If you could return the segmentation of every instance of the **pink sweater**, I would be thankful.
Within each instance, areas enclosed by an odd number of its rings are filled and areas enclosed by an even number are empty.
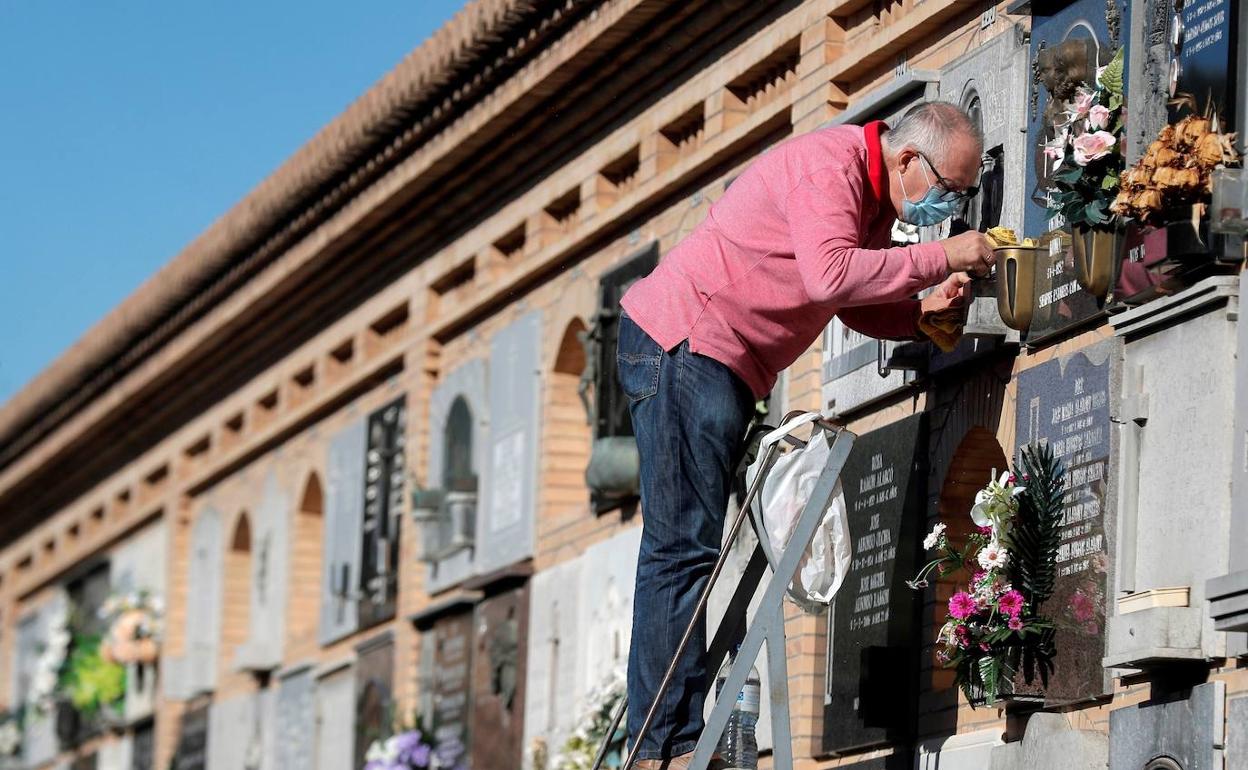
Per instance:
[[[808,349],[835,315],[851,328],[873,337],[892,338],[915,337],[918,309],[913,294],[947,277],[946,255],[939,242],[887,249],[894,212],[887,195],[879,138],[882,122],[864,127],[846,125],[822,129],[787,140],[758,157],[711,208],[703,223],[665,256],[656,269],[629,290],[620,303],[629,316],[666,351],[688,339],[690,350],[728,365],[761,399],[772,389],[778,374]]]

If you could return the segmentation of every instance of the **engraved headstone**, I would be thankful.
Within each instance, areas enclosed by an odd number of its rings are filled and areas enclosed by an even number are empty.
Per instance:
[[[137,726],[134,730],[131,742],[130,757],[131,761],[130,770],[155,770],[155,734],[154,723],[150,721]]]
[[[429,411],[429,441],[427,484],[436,487],[444,482],[444,469],[447,464],[445,434],[453,405],[460,397],[471,413],[472,443],[471,467],[478,476],[478,492],[490,482],[483,472],[487,467],[486,431],[484,427],[487,423],[487,387],[486,364],[484,360],[477,359],[463,363],[449,372],[439,383],[430,398]],[[426,589],[431,592],[441,591],[473,575],[477,570],[474,548],[460,548],[429,565]],[[483,516],[479,506],[476,524],[475,538],[481,538]],[[478,506],[483,502],[479,497]]]
[[[208,700],[204,698],[188,705],[180,719],[178,739],[171,764],[171,770],[205,770],[208,766],[207,754],[210,717]]]
[[[1055,673],[1050,677],[1045,699],[1052,703],[1070,702],[1103,694],[1104,672],[1101,663],[1105,646],[1105,620],[1109,546],[1106,535],[1106,509],[1112,429],[1109,402],[1111,343],[1104,343],[1026,370],[1018,374],[1017,391],[1016,434],[1019,445],[1047,443],[1065,466],[1066,479],[1060,547],[1057,556],[1058,580],[1054,594],[1040,611],[1057,624]]]
[[[531,580],[529,626],[533,633],[527,651],[524,726],[524,747],[531,747],[540,739],[552,751],[561,745],[576,726],[577,700],[584,689],[580,661],[585,646],[583,640],[587,630],[580,621],[581,578],[585,559],[579,557],[538,572]]]
[[[362,767],[365,762],[365,755],[374,741],[383,740],[390,735],[394,726],[391,722],[393,704],[394,652],[393,632],[387,631],[357,646],[356,682],[355,687],[355,736],[354,741],[355,767]]]
[[[1026,199],[1021,236],[1034,238],[1049,244],[1049,250],[1036,268],[1035,315],[1025,338],[1030,345],[1092,321],[1104,312],[1105,301],[1085,292],[1077,281],[1066,221],[1047,208],[1049,181],[1058,161],[1046,155],[1045,144],[1054,138],[1054,125],[1063,121],[1064,103],[1072,98],[1078,87],[1093,85],[1097,67],[1108,63],[1117,48],[1124,46],[1131,5],[1120,0],[1078,0],[1070,4],[1033,3],[1031,45],[1033,73],[1030,91],[1025,185]]]
[[[1198,107],[1203,111],[1208,101],[1212,103],[1224,119],[1232,121],[1235,114],[1236,87],[1237,83],[1235,62],[1236,50],[1236,29],[1234,23],[1237,10],[1235,0],[1185,0],[1176,15],[1181,42],[1178,48],[1176,93],[1188,93],[1196,99]]]
[[[366,424],[362,418],[332,437],[329,447],[325,511],[319,640],[323,644],[329,644],[355,631],[358,626],[358,605],[355,598],[359,581],[363,507]]]
[[[290,500],[282,491],[274,474],[270,472],[264,480],[261,502],[255,512],[251,565],[252,569],[248,641],[237,652],[237,663],[248,668],[270,670],[280,664],[284,634],[288,584]]]
[[[352,767],[354,756],[354,692],[355,676],[350,666],[344,666],[326,674],[317,680],[315,690],[316,726],[316,770],[340,770]]]
[[[489,736],[489,740],[472,740],[470,766],[475,768],[518,767],[522,760],[522,751],[525,675],[523,663],[527,654],[528,612],[528,587],[525,585],[482,600],[475,609],[475,641],[470,702],[472,731],[478,736]]]
[[[405,451],[406,413],[405,399],[401,398],[375,411],[368,418],[367,450],[365,455],[362,549],[360,560],[359,605],[360,625],[366,628],[393,617],[396,606],[400,530],[405,481],[406,462]]]
[[[276,770],[304,770],[312,766],[314,755],[315,704],[312,673],[310,668],[303,668],[283,676],[278,687]]]
[[[925,446],[925,414],[917,414],[859,436],[841,476],[849,518],[852,559],[845,581],[835,598],[829,625],[829,643],[823,749],[831,753],[900,740],[912,729],[914,693],[918,655],[918,594],[904,583],[914,575],[921,535],[917,528],[922,516],[924,474],[920,466]]]
[[[492,340],[490,357],[489,408],[490,419],[488,469],[482,488],[482,515],[484,522],[477,559],[479,572],[489,572],[532,555],[539,455],[541,362],[541,313],[532,311],[501,330]]]
[[[221,514],[214,508],[205,508],[199,512],[193,525],[191,537],[191,559],[188,578],[188,602],[186,628],[186,656],[182,669],[186,694],[191,695],[213,689],[215,684],[219,643],[222,594],[223,541]]]
[[[440,617],[435,623],[432,631],[435,639],[433,680],[434,696],[432,721],[435,727],[434,745],[440,756],[449,759],[462,756],[468,745],[468,738],[471,679],[471,668],[473,661],[473,613],[470,610]]]

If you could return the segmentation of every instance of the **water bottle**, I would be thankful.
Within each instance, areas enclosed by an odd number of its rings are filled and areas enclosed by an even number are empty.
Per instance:
[[[718,752],[723,762],[723,767],[732,770],[757,770],[758,753],[755,728],[759,716],[760,700],[760,677],[756,667],[751,667],[744,686],[738,694],[728,722],[719,742]],[[716,684],[716,698],[717,702],[730,669],[736,657],[735,653],[730,655],[718,673]]]

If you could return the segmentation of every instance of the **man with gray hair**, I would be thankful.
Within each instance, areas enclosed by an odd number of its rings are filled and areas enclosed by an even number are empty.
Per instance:
[[[920,338],[919,317],[964,306],[970,273],[985,273],[993,263],[993,252],[985,236],[973,231],[938,242],[889,247],[893,221],[930,226],[950,217],[962,201],[976,192],[983,138],[965,113],[950,103],[926,102],[913,107],[891,130],[883,122],[822,128],[782,143],[756,159],[711,208],[705,221],[623,297],[617,361],[621,386],[627,396],[639,450],[643,522],[628,673],[629,733],[635,739],[719,552],[732,474],[743,456],[746,433],[756,400],[766,397],[780,373],[812,345],[835,315],[851,328],[876,338]],[[640,768],[686,768],[699,735],[708,683],[704,627],[696,632],[639,750]],[[934,285],[937,289],[920,301],[913,295]]]

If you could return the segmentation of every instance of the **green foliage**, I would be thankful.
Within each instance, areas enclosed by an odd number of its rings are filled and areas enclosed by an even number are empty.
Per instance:
[[[75,709],[85,717],[91,717],[103,708],[116,707],[125,696],[126,680],[125,668],[117,663],[105,660],[100,654],[100,638],[96,636],[77,636],[74,641],[67,666],[62,678],[62,685]]]
[[[1118,96],[1118,106],[1121,106],[1124,82],[1123,78],[1124,66],[1124,48],[1119,48],[1111,61],[1100,75],[1099,80],[1100,84],[1111,97]],[[1112,101],[1108,106],[1111,110],[1116,109]]]
[[[1047,445],[1028,445],[1021,450],[1019,464],[1027,481],[1027,492],[1021,497],[1019,513],[1014,526],[1008,534],[1007,546],[1013,555],[1013,571],[1016,587],[1033,606],[1038,606],[1052,595],[1057,578],[1056,552],[1060,543],[1060,526],[1065,488],[1063,464],[1054,455],[1052,449]]]

